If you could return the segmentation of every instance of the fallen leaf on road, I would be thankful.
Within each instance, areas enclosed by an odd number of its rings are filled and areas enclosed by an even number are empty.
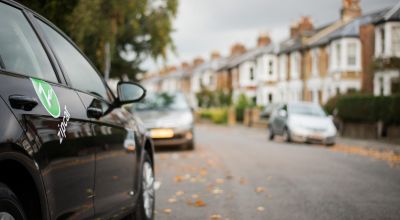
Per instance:
[[[169,198],[168,201],[170,203],[175,203],[177,201],[175,197],[171,197],[173,198]]]
[[[342,152],[350,154],[356,154],[381,160],[385,160],[389,162],[390,165],[395,165],[400,163],[400,154],[394,153],[396,152],[385,150],[387,151],[381,151],[373,149],[369,149],[361,147],[348,146],[338,145],[334,145],[336,146],[330,148],[330,150],[338,152]]]
[[[258,193],[265,192],[265,188],[263,187],[258,187],[254,190]]]
[[[176,191],[176,196],[180,196],[184,195],[184,192],[182,191],[178,191],[177,193]]]
[[[172,209],[167,208],[163,210],[165,212],[163,213],[170,214],[172,211]]]
[[[224,177],[228,180],[234,179],[233,178],[233,176],[229,174]]]
[[[224,179],[220,178],[217,178],[216,181],[217,184],[223,184],[224,183]]]
[[[186,178],[184,176],[175,176],[175,182],[181,182]]]
[[[261,212],[265,210],[265,208],[261,206],[259,206],[258,208],[257,206],[257,211]]]
[[[203,175],[203,177],[207,175],[208,173],[207,169],[203,168],[201,168],[199,172],[202,177]]]
[[[222,194],[223,192],[223,190],[217,187],[213,189],[212,192],[214,194]]]
[[[202,200],[196,200],[194,204],[195,204],[196,207],[202,207],[206,206],[206,203]]]
[[[239,181],[241,185],[243,185],[247,184],[247,180],[245,178],[241,177]]]
[[[199,196],[196,194],[194,194],[191,196],[193,199],[197,199]]]
[[[223,217],[222,216],[218,214],[215,214],[210,216],[210,220],[219,220]]]

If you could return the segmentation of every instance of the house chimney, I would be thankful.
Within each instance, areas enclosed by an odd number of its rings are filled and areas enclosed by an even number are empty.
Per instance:
[[[200,57],[198,57],[194,59],[193,62],[193,66],[197,66],[205,62],[204,61],[201,57]]]
[[[290,37],[293,38],[297,36],[299,32],[298,30],[299,28],[297,23],[293,23],[290,27]]]
[[[219,52],[217,51],[213,51],[210,56],[211,61],[212,60],[215,60],[221,58],[221,56]]]
[[[189,63],[185,62],[182,62],[181,64],[181,68],[184,69],[190,68],[189,67]]]
[[[294,24],[290,27],[290,34],[291,38],[295,37],[298,35],[304,34],[304,33],[308,31],[312,31],[314,28],[313,23],[310,17],[308,16],[302,16],[298,22]]]
[[[362,13],[360,5],[360,0],[343,0],[343,5],[341,11],[341,18],[344,22],[345,21],[351,20],[357,17],[361,16]]]
[[[271,40],[268,34],[262,34],[258,37],[257,42],[257,47],[263,47],[269,45],[271,42]]]
[[[175,66],[170,66],[168,67],[167,68],[167,73],[175,72],[177,69],[177,67]]]
[[[246,49],[244,45],[240,43],[238,43],[234,44],[231,48],[231,56],[234,56],[242,54],[246,52]]]

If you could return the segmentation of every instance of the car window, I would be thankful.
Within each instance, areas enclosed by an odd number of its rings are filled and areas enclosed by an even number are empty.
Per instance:
[[[188,104],[186,99],[183,94],[179,93],[173,94],[172,92],[171,94],[167,93],[159,93],[157,94],[148,94],[145,99],[135,105],[134,106],[134,110],[139,111],[147,111],[151,110],[158,111],[185,111],[190,110],[189,104]]]
[[[53,82],[58,82],[57,78],[49,60],[37,36],[28,22],[22,11],[6,4],[0,2],[0,68],[13,72],[33,77],[47,80]]]
[[[52,48],[62,64],[63,68],[68,76],[70,80],[73,87],[79,90],[87,92],[102,97],[107,100],[109,100],[106,87],[97,72],[81,53],[67,40],[60,34],[52,28],[43,22],[38,19],[39,23],[48,39],[50,42]]]
[[[294,104],[291,104],[289,108],[289,112],[290,114],[303,115],[316,116],[321,117],[325,117],[326,115],[325,113],[320,106],[312,104],[307,104],[298,103]]]

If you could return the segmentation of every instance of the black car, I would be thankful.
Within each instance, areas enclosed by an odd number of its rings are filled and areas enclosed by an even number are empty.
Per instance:
[[[150,137],[146,136],[146,129],[136,120],[135,116],[120,106],[141,100],[145,95],[145,90],[135,83],[119,82],[117,97],[112,93],[91,63],[64,34],[47,20],[23,6],[12,1],[0,0],[0,163],[0,219],[120,219],[124,218],[153,219],[154,199],[153,145]]]

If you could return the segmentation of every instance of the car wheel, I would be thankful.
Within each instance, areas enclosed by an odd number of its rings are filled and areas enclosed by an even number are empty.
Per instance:
[[[141,189],[139,197],[139,201],[138,205],[136,209],[136,219],[139,220],[150,220],[154,219],[155,197],[154,181],[155,182],[154,172],[151,159],[147,153],[145,153],[144,161],[142,167],[142,176]]]
[[[331,142],[333,143],[330,143],[324,144],[328,147],[333,147],[335,144],[335,142]]]
[[[274,135],[273,130],[272,128],[269,128],[269,140],[273,140],[274,139]]]
[[[0,184],[0,219],[3,220],[23,220],[27,219],[24,212],[23,208],[20,203],[15,194],[5,185],[1,183]]]
[[[285,142],[291,142],[291,138],[290,131],[287,127],[285,127],[283,133],[283,138]]]
[[[189,150],[194,150],[195,146],[194,145],[194,140],[192,140],[186,145],[186,149]]]

